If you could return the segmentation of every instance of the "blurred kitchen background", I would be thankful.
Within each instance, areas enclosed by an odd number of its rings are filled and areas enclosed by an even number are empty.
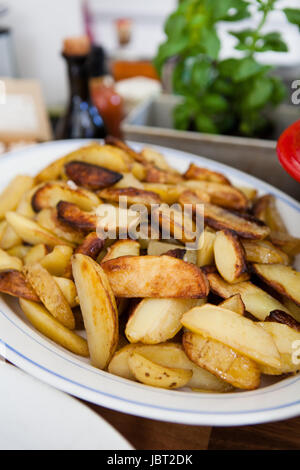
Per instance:
[[[0,106],[0,138],[3,142],[2,151],[12,148],[25,142],[49,140],[56,136],[56,126],[67,105],[69,98],[70,79],[66,72],[66,64],[61,55],[65,38],[87,35],[93,45],[102,48],[94,57],[94,76],[111,76],[110,81],[105,83],[109,91],[109,100],[117,102],[120,96],[122,109],[115,110],[115,115],[123,120],[121,131],[125,137],[137,140],[151,140],[166,144],[169,136],[179,139],[178,131],[174,129],[173,109],[180,102],[180,98],[172,96],[172,72],[163,72],[161,81],[153,63],[160,44],[165,40],[164,25],[167,18],[178,6],[179,0],[152,0],[148,2],[140,0],[35,0],[0,0],[0,103],[4,92],[11,95],[9,111]],[[269,16],[264,29],[266,33],[274,30],[280,32],[288,46],[288,53],[266,52],[260,55],[260,62],[274,66],[277,74],[284,80],[287,92],[284,102],[285,112],[280,111],[278,125],[271,136],[274,140],[279,131],[299,116],[299,107],[291,102],[292,83],[300,77],[300,41],[299,26],[289,23],[283,14],[274,10]],[[32,84],[32,94],[42,128],[35,132],[20,132],[19,140],[17,129],[6,134],[2,127],[7,126],[7,116],[19,110],[18,122],[21,127],[25,109],[31,110],[29,101],[24,102],[26,87]],[[221,58],[239,57],[241,53],[234,48],[236,40],[227,30],[239,30],[239,23],[221,23],[217,26],[221,41]],[[184,148],[195,152],[199,137],[189,137],[190,131],[181,135],[191,143]],[[300,0],[279,0],[279,7],[300,8]],[[252,27],[259,19],[253,16],[243,21],[243,27]],[[95,95],[101,103],[101,88],[95,87]],[[208,144],[202,148],[209,155],[211,151]],[[16,102],[15,95],[23,97],[23,101]],[[30,126],[34,129],[33,119]],[[104,51],[106,59],[101,55]]]

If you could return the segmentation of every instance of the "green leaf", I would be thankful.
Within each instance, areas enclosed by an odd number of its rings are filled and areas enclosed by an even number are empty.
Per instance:
[[[244,19],[250,16],[250,14],[248,10],[249,6],[249,2],[244,0],[206,0],[206,9],[210,12],[212,19],[213,23],[220,21],[236,21]]]
[[[239,50],[251,50],[252,47],[255,40],[255,37],[256,31],[251,29],[247,29],[243,31],[230,31],[229,33],[233,36],[238,39],[238,43],[235,48]]]
[[[165,32],[169,39],[170,38],[175,38],[182,34],[186,26],[186,21],[185,16],[176,12],[170,16],[167,20],[165,24]]]
[[[213,83],[211,88],[213,92],[215,92],[221,95],[227,96],[229,97],[233,95],[235,91],[235,87],[231,80],[227,79],[228,78],[217,77]]]
[[[253,80],[249,85],[248,89],[248,93],[244,97],[241,105],[244,110],[251,110],[264,107],[268,102],[271,98],[272,93],[273,89],[273,84],[270,78],[262,76],[263,77],[258,77]]]
[[[262,71],[266,71],[270,69],[268,68],[270,67],[264,66],[255,61],[255,59],[251,57],[247,57],[237,61],[236,66],[233,70],[232,78],[235,83],[238,83],[248,79],[262,72]]]
[[[211,62],[206,60],[202,57],[202,60],[201,58],[194,63],[192,70],[191,79],[192,77],[192,83],[191,81],[192,86],[196,88],[198,92],[203,91],[206,89],[210,82],[212,78],[212,67]]]
[[[209,28],[203,27],[201,33],[201,45],[203,48],[204,53],[205,53],[210,57],[217,60],[221,46],[221,44],[218,35],[215,29],[213,28]]]
[[[158,54],[154,60],[154,64],[159,74],[161,74],[162,68],[165,62],[169,59],[183,52],[187,47],[189,42],[188,37],[179,37],[177,39],[163,43],[159,48]]]
[[[273,86],[273,90],[271,96],[271,101],[273,105],[277,105],[281,103],[287,95],[287,91],[286,87],[282,81],[282,80],[277,77],[270,77]]]
[[[211,113],[220,113],[226,111],[228,107],[228,104],[225,98],[218,94],[214,93],[207,93],[202,97],[200,102],[201,104],[201,108],[203,108],[206,112]]]
[[[260,52],[270,51],[283,52],[287,52],[288,50],[287,44],[284,42],[282,38],[280,33],[276,32],[270,32],[270,33],[260,36],[256,44],[255,51]]]
[[[218,129],[214,122],[212,118],[205,114],[201,113],[200,113],[196,116],[195,121],[196,129],[200,132],[216,134],[218,133]]]
[[[181,130],[186,130],[189,128],[190,124],[190,113],[188,108],[187,108],[185,104],[180,104],[175,108],[173,113],[174,121],[174,125],[176,129]]]
[[[299,28],[300,30],[300,9],[287,8],[283,9],[288,21],[293,24],[297,25]]]

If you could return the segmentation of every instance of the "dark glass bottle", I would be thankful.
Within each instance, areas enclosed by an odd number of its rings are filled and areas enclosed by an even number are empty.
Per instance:
[[[65,114],[57,125],[56,134],[56,139],[97,138],[105,138],[107,134],[104,122],[98,110],[93,104],[91,99],[89,85],[88,62],[90,47],[87,38],[73,38],[65,41],[63,56],[67,63],[70,86],[70,97],[68,106]]]

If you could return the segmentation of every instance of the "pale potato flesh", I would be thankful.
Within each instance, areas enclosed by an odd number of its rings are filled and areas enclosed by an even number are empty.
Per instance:
[[[66,272],[71,262],[71,258],[73,253],[73,249],[68,246],[61,245],[54,247],[52,252],[47,254],[40,262],[43,267],[51,274],[55,276],[63,276]]]
[[[214,257],[217,268],[222,277],[229,283],[241,282],[242,280],[246,280],[250,277],[247,272],[247,268],[245,260],[245,252],[237,237],[231,231],[221,231],[217,232],[214,244]]]
[[[300,273],[295,270],[289,266],[286,266],[278,264],[271,265],[255,264],[254,267],[255,271],[264,281],[281,294],[288,297],[298,305],[300,306]]]
[[[236,313],[218,306],[206,304],[200,307],[195,307],[188,312],[184,314],[181,321],[183,325],[191,331],[205,337],[214,339],[228,346],[241,354],[246,356],[259,363],[274,367],[280,366],[280,357],[276,346],[271,336],[258,325],[249,319]]]
[[[140,252],[140,243],[134,240],[118,240],[109,247],[107,253],[103,259],[102,262],[103,262],[123,256],[139,256]]]
[[[220,307],[225,308],[241,315],[245,315],[245,306],[242,300],[242,298],[240,294],[236,294],[221,302],[219,305]]]
[[[33,178],[29,176],[23,175],[18,175],[12,180],[0,195],[0,219],[4,219],[6,212],[15,210],[17,207],[24,193],[30,189],[33,185]]]
[[[23,262],[17,257],[13,256],[11,256],[6,252],[4,250],[0,249],[0,272],[12,270],[21,271],[23,266]]]

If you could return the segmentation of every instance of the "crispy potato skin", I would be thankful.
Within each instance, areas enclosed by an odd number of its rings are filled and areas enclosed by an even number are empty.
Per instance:
[[[299,322],[290,315],[283,311],[279,310],[274,310],[270,312],[269,316],[265,318],[264,322],[275,322],[279,323],[284,324],[297,331],[300,332],[300,322]]]
[[[205,276],[199,268],[191,264],[169,256],[164,255],[159,257],[153,256],[146,256],[122,257],[104,262],[102,266],[110,282],[114,292],[117,297],[135,298],[140,297],[169,298],[202,298],[207,296],[209,291],[208,283]]]
[[[253,264],[253,270],[265,283],[269,285],[278,292],[294,301],[296,304],[300,306],[300,273],[296,271],[289,266],[285,266],[280,264],[267,265],[261,264]]]
[[[242,389],[252,390],[258,388],[260,383],[260,370],[254,361],[238,353],[229,347],[215,340],[206,338],[200,335],[186,331],[183,336],[183,346],[186,353],[190,360],[229,383],[235,387]]]
[[[113,202],[118,202],[121,197],[126,197],[129,205],[134,204],[144,204],[147,206],[151,206],[151,204],[161,204],[161,199],[159,195],[151,191],[144,190],[132,187],[127,188],[113,188],[105,189],[99,192],[98,193],[99,197],[108,201]]]
[[[248,209],[248,201],[246,196],[237,188],[227,184],[213,183],[214,182],[192,180],[188,180],[183,183],[186,188],[192,190],[199,190],[207,193],[210,197],[212,203],[217,205],[228,209],[240,211]]]
[[[127,145],[127,143],[113,136],[107,136],[105,139],[105,143],[112,146],[116,147],[124,151],[130,155],[133,159],[141,163],[144,163],[145,161],[140,153],[137,152]]]
[[[122,174],[107,169],[99,166],[84,162],[76,161],[71,161],[65,165],[65,172],[68,177],[78,185],[91,190],[99,190],[111,186],[119,181],[123,178]]]
[[[105,241],[98,237],[98,236],[96,232],[91,232],[91,233],[87,235],[82,244],[76,248],[75,253],[76,254],[81,254],[86,255],[90,257],[95,260],[96,260],[100,253],[104,247]]]
[[[8,294],[12,296],[17,297],[23,298],[28,300],[36,302],[40,302],[39,298],[23,274],[19,271],[9,271],[5,272],[0,272],[0,292]]]
[[[79,207],[72,203],[61,201],[57,204],[57,217],[59,221],[69,226],[75,230],[81,231],[85,233],[91,232],[96,230],[97,224],[97,216],[81,210]]]
[[[187,171],[185,172],[184,177],[185,179],[192,180],[205,181],[223,184],[231,185],[231,184],[228,178],[226,178],[223,174],[204,168],[199,167],[195,164],[191,163]]]
[[[165,170],[159,169],[153,166],[149,166],[147,169],[145,181],[149,183],[175,184],[179,183],[184,180],[183,179],[180,175],[175,174]]]

